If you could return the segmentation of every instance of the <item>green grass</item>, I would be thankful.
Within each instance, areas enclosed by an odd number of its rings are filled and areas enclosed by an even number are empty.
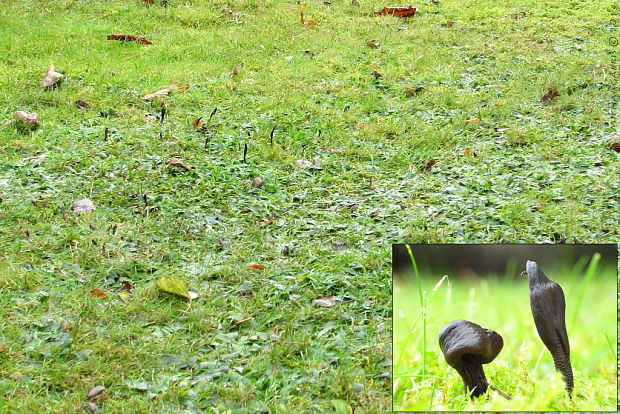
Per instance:
[[[488,411],[582,411],[613,410],[617,403],[616,351],[608,343],[616,343],[616,285],[615,268],[597,271],[594,278],[584,290],[583,279],[569,269],[559,275],[546,274],[562,286],[566,297],[567,315],[578,306],[578,296],[583,295],[583,301],[574,326],[568,330],[575,383],[572,402],[564,393],[564,384],[560,375],[556,374],[551,356],[538,337],[531,313],[527,278],[505,281],[490,277],[475,284],[452,278],[448,283],[444,282],[427,305],[427,324],[426,379],[421,379],[422,349],[418,323],[413,323],[420,307],[411,298],[417,295],[415,281],[394,283],[394,355],[405,354],[402,363],[394,365],[394,409],[418,411],[445,410]],[[446,363],[437,340],[440,329],[454,319],[466,319],[498,332],[504,338],[504,348],[495,360],[484,367],[488,381],[514,398],[509,402],[490,389],[490,398],[471,402],[464,396],[462,378]],[[425,292],[429,292],[440,278],[421,270]],[[412,339],[408,338],[412,327],[417,328]],[[412,342],[408,347],[406,338]]]
[[[361,1],[360,9],[345,1],[310,1],[304,15],[322,26],[303,27],[295,1],[244,0],[155,2],[90,0],[0,1],[0,345],[0,411],[71,412],[83,408],[87,388],[100,384],[108,388],[96,403],[109,411],[176,412],[180,409],[219,412],[323,412],[327,410],[381,412],[391,408],[391,365],[390,246],[392,242],[618,241],[617,154],[608,148],[615,133],[616,90],[610,85],[611,0],[589,3],[518,1],[504,7],[496,2],[461,1],[419,2],[420,13],[410,20],[369,15],[382,1]],[[163,274],[184,278],[200,296],[188,309],[186,301],[157,292],[154,281]],[[139,97],[168,86],[171,81],[190,86],[165,98],[166,119],[160,123],[161,101],[150,104]],[[40,90],[38,84],[50,62],[66,76],[58,89]],[[18,110],[38,112],[41,126],[31,131],[14,126],[13,113]],[[189,124],[200,116],[207,117],[217,107],[209,129],[216,133],[210,143]],[[105,40],[113,33],[141,34],[154,43],[149,46]],[[98,209],[80,218],[70,213],[73,201],[90,197]],[[311,300],[330,293],[344,301],[333,308],[317,308]],[[556,86],[562,95],[543,108],[538,101],[549,86]],[[121,300],[116,277],[133,283],[131,297]],[[173,156],[196,168],[188,173],[166,165]],[[88,294],[96,287],[111,297],[106,301]],[[77,111],[75,101],[85,100],[93,110]],[[308,169],[296,165],[303,158],[321,166]],[[42,153],[48,157],[39,164],[23,160]],[[265,272],[248,270],[251,263],[264,264]],[[264,187],[250,186],[256,176],[264,177]],[[334,250],[335,241],[347,243],[349,250]],[[368,40],[378,40],[380,48],[367,47]],[[244,66],[234,79],[231,72],[236,65]],[[476,150],[477,157],[463,156],[466,149]],[[437,164],[424,170],[429,157]],[[512,18],[523,9],[526,18]]]

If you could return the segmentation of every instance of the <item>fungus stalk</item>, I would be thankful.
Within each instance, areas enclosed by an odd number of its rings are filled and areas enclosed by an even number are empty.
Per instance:
[[[572,398],[573,384],[573,375],[570,360],[570,350],[565,321],[565,299],[563,291],[559,285],[546,277],[538,264],[533,261],[527,261],[526,270],[529,283],[531,309],[536,328],[540,338],[551,354],[554,362],[555,369],[563,375],[569,397]]]

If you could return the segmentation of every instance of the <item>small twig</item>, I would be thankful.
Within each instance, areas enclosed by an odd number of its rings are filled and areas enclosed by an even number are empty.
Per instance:
[[[162,104],[161,113],[160,123],[163,125],[166,112],[166,106]]]
[[[243,162],[244,163],[246,163],[246,158],[248,147],[247,143],[244,144]]]
[[[489,385],[489,387],[499,393],[500,395],[509,400],[513,399],[512,398],[511,396],[505,393],[497,388],[493,385]]]
[[[108,127],[105,127],[104,134],[104,141],[106,141],[107,143],[109,132],[109,131]]]

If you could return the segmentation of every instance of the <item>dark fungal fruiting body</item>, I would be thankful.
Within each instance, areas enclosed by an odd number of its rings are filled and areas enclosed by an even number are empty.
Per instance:
[[[537,263],[533,261],[527,261],[526,267],[529,284],[530,298],[530,303],[534,321],[540,338],[551,354],[557,371],[563,375],[569,397],[572,397],[573,385],[573,377],[570,359],[570,350],[565,321],[565,299],[563,291],[559,285],[546,277]]]
[[[458,371],[464,382],[465,392],[471,392],[471,397],[477,397],[487,392],[488,385],[482,365],[491,362],[499,353],[503,346],[503,339],[499,334],[491,330],[485,329],[474,323],[464,320],[455,320],[443,327],[439,334],[439,344],[448,364]]]

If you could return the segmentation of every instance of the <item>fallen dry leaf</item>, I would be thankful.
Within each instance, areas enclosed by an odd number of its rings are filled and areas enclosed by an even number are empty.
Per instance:
[[[431,157],[429,157],[429,158],[423,161],[421,166],[420,167],[420,171],[430,171],[432,167],[433,166],[437,164],[437,161]]]
[[[178,159],[174,158],[173,158],[169,160],[168,165],[176,166],[189,171],[195,169],[195,167],[192,167],[188,166]]]
[[[46,158],[47,154],[45,153],[43,153],[36,156],[29,157],[23,158],[22,162],[29,162],[35,164],[39,164],[43,162]]]
[[[376,71],[373,71],[372,75],[373,75],[375,79],[382,79],[383,77],[383,75],[379,72],[375,70]]]
[[[187,91],[189,88],[189,86],[183,85],[178,83],[172,82],[169,87],[160,90],[153,93],[142,96],[141,99],[152,101],[159,97],[163,97],[168,95],[174,91],[178,90],[183,91]]]
[[[87,212],[89,212],[95,210],[95,207],[92,201],[86,198],[86,199],[79,200],[74,202],[73,206],[73,210],[75,214],[81,214]]]
[[[137,43],[145,45],[152,45],[152,43],[148,40],[146,38],[130,34],[127,34],[122,33],[118,34],[108,35],[107,38],[109,40],[131,41],[137,42]]]
[[[204,117],[199,117],[191,122],[191,124],[194,128],[198,130],[202,128],[203,126],[202,118]]]
[[[399,17],[413,17],[417,9],[411,6],[407,6],[403,7],[385,7],[381,10],[375,13],[375,15],[393,15]]]
[[[276,219],[276,217],[275,216],[270,219],[262,221],[261,221],[254,223],[260,226],[268,225],[274,223]]]
[[[303,14],[304,9],[308,7],[308,5],[307,3],[303,3],[299,5],[300,15],[300,19],[302,24],[305,22],[304,17],[304,12]]]
[[[121,291],[131,291],[133,288],[133,286],[130,281],[124,280],[122,282],[121,280],[122,288],[121,286]]]
[[[467,157],[477,157],[477,151],[475,150],[470,149],[466,149],[465,151],[464,149],[463,155]]]
[[[448,21],[445,23],[445,27],[450,28],[454,25],[454,21]]]
[[[239,325],[245,322],[246,322],[250,321],[254,319],[253,317],[247,317],[240,320],[232,320],[230,321],[232,325]]]
[[[103,392],[104,390],[105,392],[105,387],[101,386],[96,386],[94,387],[88,391],[87,398],[90,399],[91,399],[97,396]]]
[[[90,292],[92,296],[99,297],[105,300],[109,299],[106,293],[99,289],[92,289],[91,292]]]
[[[540,103],[544,105],[548,105],[555,97],[560,96],[560,94],[555,86],[551,87],[550,87],[540,100]]]
[[[97,406],[94,402],[90,402],[86,405],[86,409],[90,412],[94,414],[98,413],[99,411]]]
[[[374,40],[369,40],[371,41],[367,41],[366,44],[369,47],[373,48],[377,48],[381,45],[380,44],[378,41]]]
[[[306,9],[308,5],[307,3],[301,3],[299,7],[300,13],[300,17],[301,23],[307,26],[308,27],[314,27],[319,26],[321,25],[316,22],[311,20],[307,21],[304,18],[304,9]]]
[[[313,303],[318,306],[327,307],[331,307],[342,302],[340,299],[336,298],[331,295],[325,295],[317,298],[313,300]]]
[[[478,118],[472,118],[466,121],[466,124],[478,123],[483,120],[482,119],[481,117],[476,117]]]
[[[261,264],[252,264],[248,266],[248,269],[258,270],[262,271],[265,270],[265,266]]]
[[[347,250],[349,249],[349,245],[345,242],[340,240],[337,240],[332,243],[332,248],[335,250],[339,251],[343,250]]]
[[[337,148],[321,147],[321,149],[333,152],[339,153],[343,153],[344,151],[344,149],[342,148]]]
[[[90,110],[91,108],[91,106],[86,102],[82,100],[78,100],[77,102],[76,100],[76,106],[78,110]]]
[[[514,19],[519,19],[523,18],[527,16],[527,13],[525,11],[521,11],[521,12],[517,14],[513,14],[512,17]]]
[[[0,353],[2,353],[8,351],[8,346],[6,344],[2,343],[0,343]]]
[[[189,291],[188,287],[185,280],[170,276],[161,276],[156,283],[156,288],[159,290],[164,292],[181,296],[191,300],[196,298],[199,296],[194,292]]]
[[[38,114],[35,112],[29,113],[22,111],[16,111],[14,114],[15,119],[19,121],[23,124],[27,126],[32,127],[36,126],[40,120]]]
[[[236,78],[242,69],[243,67],[243,65],[238,65],[233,68],[232,78]]]
[[[616,152],[620,152],[620,135],[619,135],[614,138],[612,143],[610,145],[610,149]]]
[[[45,75],[41,81],[40,82],[40,87],[42,88],[51,87],[55,85],[62,77],[63,79],[63,75],[55,71],[55,68],[53,64],[50,64]]]

